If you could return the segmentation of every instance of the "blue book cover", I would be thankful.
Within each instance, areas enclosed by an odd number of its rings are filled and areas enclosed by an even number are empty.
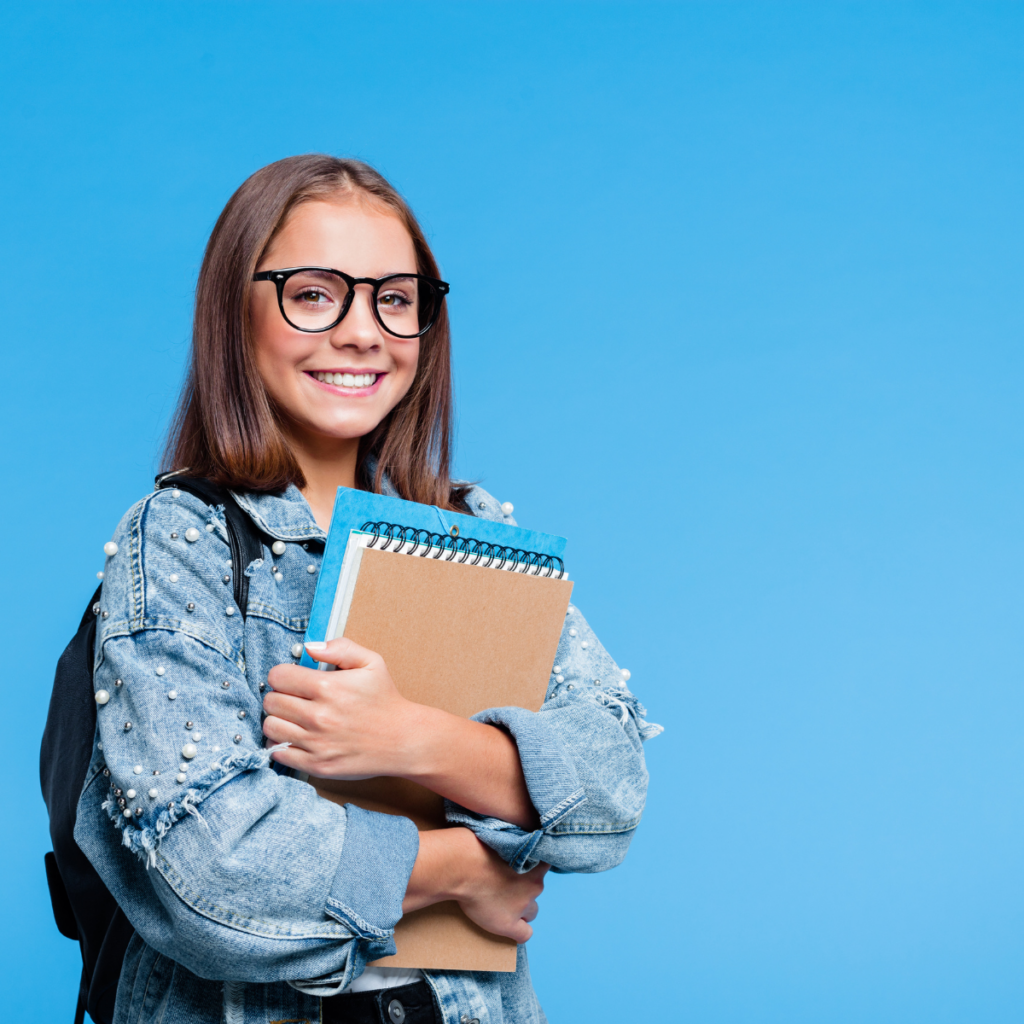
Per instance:
[[[452,527],[457,527],[460,537],[561,558],[566,545],[565,538],[479,518],[397,498],[339,486],[305,640],[323,640],[326,636],[350,533],[369,522],[384,522],[445,535],[451,534]],[[316,664],[304,650],[300,664],[314,669]]]

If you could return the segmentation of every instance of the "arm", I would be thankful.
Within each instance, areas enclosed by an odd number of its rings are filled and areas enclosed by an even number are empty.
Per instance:
[[[620,862],[638,823],[645,798],[647,778],[641,742],[662,730],[643,721],[643,709],[626,687],[623,676],[575,608],[568,614],[558,653],[559,673],[553,678],[545,706],[537,713],[518,708],[490,709],[468,721],[407,701],[398,693],[381,658],[346,639],[308,646],[314,657],[340,667],[340,672],[324,673],[295,666],[279,666],[269,676],[275,692],[266,696],[264,732],[273,742],[292,744],[274,755],[280,762],[321,777],[349,778],[388,775],[415,780],[449,799],[449,821],[467,826],[518,870],[527,871],[544,861],[561,871],[598,871]]]
[[[315,659],[335,666],[342,671],[326,673],[294,665],[277,665],[267,677],[273,689],[264,699],[264,733],[274,744],[291,743],[273,755],[278,762],[320,778],[356,778],[383,775],[408,779],[481,814],[501,818],[531,830],[539,822],[525,782],[516,744],[507,731],[407,700],[397,690],[381,657],[345,638],[306,645]]]

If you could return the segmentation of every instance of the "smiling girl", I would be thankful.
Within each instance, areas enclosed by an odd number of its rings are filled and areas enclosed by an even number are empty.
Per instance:
[[[136,930],[121,970],[114,1021],[171,1024],[530,1022],[543,1020],[520,944],[517,973],[406,971],[366,966],[394,952],[392,932],[402,913],[452,898],[483,928],[523,944],[529,939],[546,871],[598,872],[621,862],[639,820],[647,786],[641,741],[658,733],[576,608],[570,607],[543,709],[497,708],[466,720],[402,699],[381,657],[346,640],[333,641],[315,656],[341,670],[328,676],[297,665],[337,487],[357,487],[511,523],[511,507],[449,477],[452,395],[445,283],[412,212],[389,184],[365,164],[316,155],[285,159],[256,172],[232,197],[213,230],[199,277],[191,364],[168,447],[166,485],[130,508],[111,540],[98,616],[94,679],[99,719],[92,765],[79,805],[76,838]],[[451,828],[420,833],[410,820],[321,800],[300,772],[336,779],[386,775],[415,780],[446,798]],[[225,486],[265,540],[262,559],[233,565],[224,512],[173,486],[175,472]],[[249,578],[247,607],[234,608],[231,583],[238,572]]]

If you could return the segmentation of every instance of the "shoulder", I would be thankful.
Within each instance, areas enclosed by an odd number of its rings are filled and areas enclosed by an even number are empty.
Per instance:
[[[501,502],[484,489],[476,484],[464,484],[470,488],[465,495],[465,501],[471,513],[478,518],[486,519],[511,525],[518,525],[513,517],[514,508],[511,502]]]
[[[100,632],[104,638],[115,632],[130,632],[153,625],[174,628],[193,618],[207,617],[193,614],[200,608],[223,617],[233,594],[221,581],[231,572],[230,554],[223,509],[209,506],[188,492],[168,488],[148,494],[125,513],[104,549],[105,557]]]
[[[221,557],[228,544],[223,506],[210,506],[188,492],[175,489],[165,489],[153,492],[134,504],[123,516],[104,550],[107,557],[107,568],[117,571],[132,563],[141,575],[149,572],[156,566],[147,563],[199,564]]]

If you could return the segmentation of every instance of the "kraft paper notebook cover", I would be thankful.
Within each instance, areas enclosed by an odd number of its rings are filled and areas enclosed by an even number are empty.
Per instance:
[[[365,503],[354,519],[332,522],[330,543],[345,545],[331,578],[321,577],[316,596],[329,587],[334,591],[322,601],[322,631],[308,639],[326,639],[344,635],[382,655],[400,692],[406,697],[466,717],[489,707],[511,705],[537,710],[544,700],[572,587],[562,571],[552,572],[551,563],[509,571],[485,560],[475,565],[444,558],[453,551],[438,552],[436,545],[445,536],[432,531],[433,541],[419,545],[420,558],[409,555],[412,548],[381,550],[381,538],[358,529],[371,521],[363,518]],[[446,970],[515,970],[516,943],[487,933],[468,920],[455,902],[445,902],[405,916],[395,929],[397,955],[376,961],[375,965]],[[350,781],[309,779],[324,798],[409,817],[422,829],[445,827],[443,799],[414,783],[390,778]],[[547,553],[564,548],[564,540],[533,533],[530,539]],[[505,530],[512,541],[519,529],[491,523],[493,543]],[[468,517],[466,532],[482,522]],[[382,497],[356,492],[361,499]],[[372,513],[383,511],[376,501]]]
[[[565,538],[448,511],[398,498],[343,487],[338,489],[329,533],[306,634],[306,640],[322,640],[326,638],[340,574],[351,532],[370,522],[384,522],[440,534],[449,534],[454,526],[461,536],[530,552],[537,552],[554,559],[561,559],[566,545]],[[300,663],[307,667],[317,667],[316,663],[304,651]]]

